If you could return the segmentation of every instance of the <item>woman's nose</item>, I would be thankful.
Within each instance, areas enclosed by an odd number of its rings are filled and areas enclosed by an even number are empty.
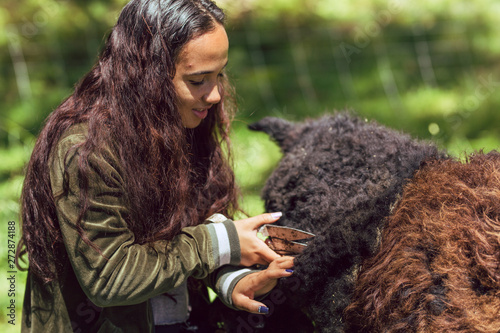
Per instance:
[[[220,93],[218,84],[214,84],[206,94],[205,94],[204,98],[207,103],[212,104],[216,104],[220,102],[221,100],[221,95]]]

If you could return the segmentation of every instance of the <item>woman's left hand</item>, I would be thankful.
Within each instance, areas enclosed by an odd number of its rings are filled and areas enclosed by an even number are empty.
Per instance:
[[[247,311],[253,313],[267,314],[268,309],[265,304],[254,300],[253,298],[266,294],[276,286],[278,278],[292,276],[294,263],[294,257],[288,256],[283,256],[272,261],[268,268],[262,271],[250,274],[242,278],[236,285],[233,291],[232,296],[233,305],[238,309]]]

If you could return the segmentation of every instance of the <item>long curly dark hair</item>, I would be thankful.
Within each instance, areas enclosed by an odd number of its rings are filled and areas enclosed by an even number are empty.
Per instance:
[[[86,236],[81,224],[88,204],[88,156],[106,145],[115,149],[125,173],[126,198],[129,209],[128,227],[134,232],[137,243],[143,244],[162,239],[171,240],[183,227],[200,224],[206,217],[216,212],[231,216],[237,209],[238,192],[229,160],[229,128],[233,109],[231,88],[225,79],[220,82],[221,102],[212,107],[207,118],[195,129],[184,129],[176,104],[176,94],[172,80],[175,74],[175,64],[181,50],[186,43],[224,23],[224,13],[210,0],[133,0],[124,7],[97,62],[91,70],[77,85],[74,92],[49,116],[39,136],[29,163],[22,193],[22,238],[18,248],[18,259],[28,255],[30,271],[47,283],[55,279],[56,273],[53,268],[62,243],[62,239],[56,212],[55,198],[50,186],[49,163],[51,153],[65,131],[73,125],[85,122],[88,126],[88,139],[77,147],[79,155],[79,169],[82,179],[80,216],[77,222],[78,233],[87,244],[99,251]]]

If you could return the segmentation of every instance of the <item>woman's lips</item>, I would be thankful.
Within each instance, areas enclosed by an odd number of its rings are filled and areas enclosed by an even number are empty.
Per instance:
[[[193,112],[198,118],[203,119],[207,117],[208,113],[208,109],[193,109]]]

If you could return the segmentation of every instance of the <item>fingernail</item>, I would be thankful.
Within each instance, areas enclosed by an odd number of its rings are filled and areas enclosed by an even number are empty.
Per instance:
[[[294,271],[293,269],[286,269],[286,272],[291,273],[295,272]]]
[[[282,212],[273,212],[275,213],[271,213],[271,216],[274,218],[278,218],[282,216]]]
[[[258,313],[264,314],[268,314],[269,312],[269,308],[268,308],[264,306],[259,306],[258,311]]]

